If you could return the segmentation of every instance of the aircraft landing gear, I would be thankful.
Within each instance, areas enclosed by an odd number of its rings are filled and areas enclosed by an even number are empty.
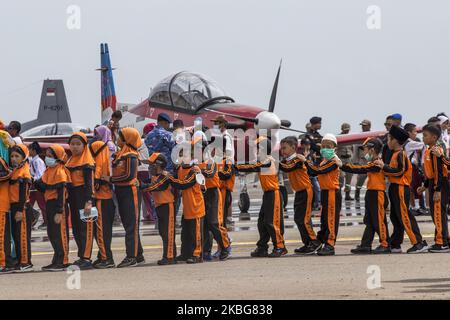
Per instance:
[[[247,191],[246,180],[245,174],[244,176],[240,175],[239,177],[241,185],[241,187],[239,197],[238,206],[240,210],[239,219],[239,221],[246,221],[250,220],[250,214],[248,211],[250,207],[250,198]]]

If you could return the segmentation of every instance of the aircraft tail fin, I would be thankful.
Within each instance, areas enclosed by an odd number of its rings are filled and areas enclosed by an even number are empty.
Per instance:
[[[22,124],[22,132],[40,125],[52,123],[65,122],[72,123],[65,92],[64,85],[62,80],[54,80],[46,79],[43,83],[40,102],[37,119],[27,122]]]
[[[103,123],[107,122],[110,118],[113,112],[116,111],[117,103],[114,84],[113,75],[112,71],[115,70],[111,67],[111,63],[108,44],[100,44],[101,58],[101,67],[99,70],[101,73],[101,112],[102,110],[101,118],[101,122]]]

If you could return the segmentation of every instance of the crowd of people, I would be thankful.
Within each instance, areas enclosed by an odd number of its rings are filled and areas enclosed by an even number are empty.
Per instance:
[[[213,120],[213,126],[223,138],[225,149],[219,162],[208,159],[200,162],[192,160],[197,145],[204,148],[203,126],[198,130],[193,129],[193,141],[189,136],[189,128],[185,128],[181,120],[172,121],[166,113],[159,113],[156,124],[146,124],[143,137],[135,128],[120,128],[121,112],[115,112],[108,123],[96,127],[92,138],[82,132],[74,132],[67,141],[68,151],[58,144],[54,144],[43,150],[37,141],[25,145],[20,138],[20,123],[15,121],[6,126],[0,122],[0,198],[5,199],[0,206],[0,273],[27,272],[34,270],[31,258],[31,236],[32,226],[37,219],[34,206],[37,202],[42,213],[46,230],[54,252],[53,259],[49,265],[42,267],[43,271],[62,271],[73,265],[85,270],[93,268],[104,269],[115,267],[111,244],[116,210],[125,231],[126,256],[116,267],[132,267],[145,262],[139,232],[142,196],[148,200],[147,204],[156,214],[159,233],[163,242],[163,255],[157,264],[166,265],[179,262],[194,263],[215,259],[225,261],[231,253],[231,243],[226,226],[228,220],[224,212],[231,210],[231,193],[234,185],[233,164],[224,160],[233,158],[232,140],[226,129],[224,116],[219,116]],[[177,247],[175,241],[175,216],[182,202],[183,207],[181,243],[181,252],[177,257]],[[69,264],[69,231],[70,227],[77,247],[77,260]],[[95,240],[98,248],[97,258],[92,262],[92,249]],[[146,177],[139,179],[138,170],[145,163]],[[172,152],[177,145],[183,147],[175,161]],[[217,241],[218,251],[212,255],[213,240]],[[194,144],[199,135],[202,142]]]
[[[280,257],[288,253],[284,241],[283,198],[280,191],[279,172],[286,173],[294,193],[294,219],[304,245],[294,251],[298,255],[316,254],[320,256],[334,255],[344,190],[346,201],[353,201],[351,194],[352,174],[358,174],[354,199],[359,201],[362,186],[367,179],[364,222],[366,226],[360,245],[351,250],[355,254],[375,254],[400,253],[405,231],[412,245],[407,253],[436,252],[449,252],[447,210],[449,200],[448,183],[449,119],[443,113],[429,119],[423,128],[423,142],[417,138],[418,127],[413,123],[402,124],[401,114],[388,115],[385,124],[387,132],[383,137],[370,137],[360,146],[339,145],[334,134],[320,135],[322,120],[319,116],[311,118],[305,134],[299,137],[291,136],[282,139],[279,148],[273,148],[269,136],[259,135],[255,142],[259,149],[257,161],[235,164],[233,137],[227,130],[227,119],[221,114],[212,120],[212,128],[222,147],[211,149],[212,141],[205,136],[205,126],[199,118],[192,128],[186,128],[180,118],[174,121],[165,113],[158,114],[157,123],[146,124],[143,137],[135,128],[120,128],[121,113],[115,112],[108,123],[96,127],[92,139],[82,132],[73,133],[67,141],[69,151],[57,143],[43,150],[37,141],[25,146],[20,137],[20,123],[13,121],[7,126],[0,122],[0,243],[0,273],[32,271],[31,229],[36,217],[35,203],[40,208],[54,254],[50,264],[41,268],[46,271],[61,271],[73,264],[83,270],[94,268],[103,269],[116,267],[111,247],[113,226],[117,210],[125,232],[126,255],[116,268],[132,267],[145,262],[139,231],[142,198],[150,212],[154,211],[163,245],[162,259],[157,262],[161,266],[180,262],[193,263],[214,260],[225,261],[231,256],[231,241],[227,229],[230,215],[235,176],[240,173],[257,172],[263,192],[262,204],[258,220],[259,239],[251,257]],[[429,210],[436,228],[434,244],[430,246],[424,241],[412,210],[417,199],[421,210]],[[69,264],[69,231],[70,227],[77,247],[77,260]],[[176,215],[182,205],[180,254],[177,256],[176,229]],[[312,211],[320,208],[320,230],[316,233],[311,222]],[[371,121],[365,119],[360,123],[363,132],[371,132]],[[386,211],[389,204],[393,232],[389,235]],[[341,128],[341,135],[350,133],[350,125],[345,123]],[[94,240],[98,247],[97,258],[91,260]],[[137,174],[144,162],[148,177]],[[376,233],[380,244],[373,250],[372,245]],[[218,250],[212,254],[214,240]],[[269,241],[274,244],[269,254]]]

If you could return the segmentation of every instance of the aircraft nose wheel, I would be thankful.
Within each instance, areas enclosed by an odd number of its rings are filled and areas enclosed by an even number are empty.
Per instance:
[[[246,220],[250,220],[250,215],[248,212],[248,211],[250,207],[250,198],[247,192],[247,190],[244,190],[240,192],[238,204],[240,210],[239,219],[241,221]]]

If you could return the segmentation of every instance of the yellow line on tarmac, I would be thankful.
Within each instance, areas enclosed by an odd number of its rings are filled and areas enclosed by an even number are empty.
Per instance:
[[[341,242],[358,241],[362,239],[359,237],[345,237],[343,238],[339,238],[338,237],[337,242]],[[36,251],[31,254],[34,256],[52,255],[55,253],[52,251]],[[239,246],[254,245],[256,241],[253,241],[249,242],[232,242],[232,247]],[[156,249],[162,250],[160,249],[164,248],[160,245],[150,245],[146,246],[143,246],[143,249],[149,249],[147,250]],[[112,250],[115,251],[124,251],[127,249],[124,247],[113,247]],[[285,243],[290,244],[294,244],[299,242],[299,240],[286,240]],[[426,234],[422,236],[425,238],[433,238],[435,234]],[[70,250],[69,253],[77,253],[77,250]],[[374,238],[377,239],[377,237]]]

